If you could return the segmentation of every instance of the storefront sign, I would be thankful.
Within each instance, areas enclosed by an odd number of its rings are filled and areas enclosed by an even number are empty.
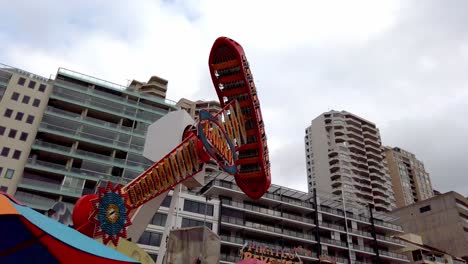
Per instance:
[[[239,251],[243,260],[250,259],[257,259],[262,261],[268,264],[298,264],[302,263],[298,255],[300,251],[304,256],[306,251],[312,255],[311,251],[303,249],[302,247],[294,248],[294,250],[292,251],[276,249],[271,249],[268,247],[259,246],[252,244],[254,245],[248,245]]]

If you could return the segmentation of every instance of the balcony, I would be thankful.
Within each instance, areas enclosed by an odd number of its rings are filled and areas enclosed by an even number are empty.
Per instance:
[[[392,244],[404,247],[406,245],[401,240],[390,237],[385,236],[377,234],[376,236],[379,241],[392,243]]]
[[[319,227],[321,228],[328,229],[334,231],[341,231],[346,233],[345,228],[346,227],[342,226],[326,222],[320,221],[319,222]]]
[[[73,168],[67,169],[65,165],[43,161],[38,160],[34,160],[29,158],[27,162],[25,167],[42,171],[51,172],[62,175],[66,176],[70,176],[78,178],[98,182],[96,181],[103,180],[110,181],[119,183],[123,184],[124,182],[122,178],[103,173],[98,172],[85,169]]]
[[[338,246],[340,248],[347,249],[347,243],[343,241],[332,239],[327,238],[323,237],[320,237],[320,242],[323,243],[328,244],[334,246]]]
[[[107,122],[102,120],[90,117],[86,117],[75,113],[49,106],[46,111],[47,115],[63,118],[73,121],[77,121],[94,126],[101,128],[108,129],[118,132],[124,133],[130,135],[136,136],[144,139],[145,137],[146,131],[133,129],[130,127],[122,126],[111,122]]]
[[[379,255],[382,257],[386,257],[391,259],[395,259],[404,262],[409,262],[409,261],[406,255],[391,252],[382,250],[379,250]]]
[[[362,236],[370,239],[373,239],[372,234],[369,232],[361,230],[350,228],[348,228],[349,233],[356,235]]]
[[[358,251],[369,254],[374,255],[375,255],[375,253],[374,249],[367,246],[361,245],[352,244],[351,246],[350,244],[350,249],[354,251]]]
[[[55,199],[48,198],[38,195],[28,193],[20,191],[16,191],[15,198],[31,207],[35,209],[46,210],[50,209],[56,203]]]
[[[149,124],[153,123],[155,120],[150,118],[142,119],[136,117],[136,113],[133,111],[129,111],[115,105],[103,103],[96,100],[83,94],[82,96],[73,95],[63,89],[61,90],[54,87],[54,91],[50,94],[50,98],[55,99],[76,105],[79,105],[83,107],[93,109],[97,111],[109,113],[114,115],[118,117],[122,117],[137,121],[142,122]]]
[[[143,150],[143,146],[131,145],[128,143],[101,136],[94,135],[87,133],[82,132],[77,129],[73,129],[65,128],[55,125],[46,123],[47,122],[41,122],[39,129],[39,131],[45,132],[58,135],[80,141],[85,141],[94,144],[98,145],[105,146],[112,149],[114,148],[119,149],[125,151],[130,151],[139,154],[141,154]]]
[[[136,112],[138,108],[139,109],[162,116],[165,115],[165,111],[158,108],[153,107],[149,105],[137,102],[138,101],[130,100],[125,97],[116,95],[106,92],[94,89],[91,89],[84,87],[79,88],[75,86],[62,81],[56,82],[56,86],[60,87],[61,89],[65,89],[97,98],[104,99],[110,103],[110,104],[114,103],[119,104],[123,106],[123,108],[135,109],[132,111]],[[143,93],[138,94],[140,97]]]
[[[403,232],[403,231],[402,227],[397,225],[381,221],[382,220],[375,219],[374,223],[377,227],[378,226],[393,230],[394,231]]]
[[[246,211],[253,212],[260,215],[265,215],[270,216],[279,220],[279,221],[284,220],[297,224],[304,224],[310,226],[314,226],[314,219],[304,217],[282,212],[253,205],[235,201],[223,201],[223,205],[230,206],[239,209],[243,209]]]
[[[201,191],[206,194],[221,194],[225,191],[229,191],[238,194],[239,198],[245,198],[244,194],[237,185],[232,182],[219,180],[211,180]],[[299,201],[295,199],[292,199],[287,196],[280,195],[271,193],[272,192],[266,192],[260,199],[264,201],[270,201],[279,202],[285,205],[296,208],[299,207],[302,209],[307,209],[310,211],[314,211],[314,205],[310,202],[303,201]]]
[[[18,187],[32,190],[45,192],[55,194],[76,197],[74,198],[79,198],[82,196],[83,188],[71,187],[64,186],[60,184],[56,184],[33,179],[25,178],[23,178],[21,182],[18,186]]]
[[[136,162],[127,161],[123,159],[112,158],[112,157],[82,150],[78,149],[73,150],[69,147],[67,147],[51,143],[36,140],[32,147],[33,149],[37,149],[42,150],[73,157],[84,160],[88,160],[95,161],[99,163],[107,164],[111,166],[123,167],[137,172],[141,172],[147,169],[147,165]]]
[[[335,216],[343,217],[344,215],[343,211],[338,211],[338,210],[326,207],[320,206],[319,211],[323,213],[323,212],[334,215]]]
[[[281,228],[273,226],[256,223],[248,221],[244,221],[243,219],[225,216],[222,216],[221,219],[222,224],[230,224],[242,229],[247,228],[251,231],[269,234],[276,237],[280,234],[287,238],[294,240],[299,240],[312,243],[316,243],[314,236],[300,232],[295,231]]]

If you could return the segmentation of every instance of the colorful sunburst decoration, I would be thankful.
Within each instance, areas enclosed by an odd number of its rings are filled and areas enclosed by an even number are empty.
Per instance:
[[[111,241],[116,247],[120,237],[127,238],[127,227],[132,224],[129,218],[128,213],[130,209],[129,205],[126,203],[127,195],[123,193],[120,185],[113,186],[113,184],[109,181],[105,188],[99,188],[98,197],[97,199],[91,201],[94,209],[90,219],[95,224],[94,237],[102,237],[103,243],[107,245]]]

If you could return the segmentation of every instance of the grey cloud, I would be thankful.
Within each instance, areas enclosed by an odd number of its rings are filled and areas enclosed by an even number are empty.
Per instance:
[[[456,190],[464,195],[468,194],[468,165],[466,156],[468,128],[465,122],[468,110],[467,76],[468,60],[467,53],[463,53],[463,46],[468,45],[467,30],[468,19],[464,12],[468,7],[468,3],[463,1],[437,1],[413,2],[405,1],[394,26],[363,43],[355,45],[313,46],[303,46],[267,54],[259,47],[245,48],[253,69],[263,108],[272,108],[287,115],[273,118],[266,125],[270,139],[282,142],[284,146],[272,153],[273,181],[306,190],[306,181],[303,139],[304,129],[316,115],[331,109],[347,110],[374,122],[382,129],[382,140],[384,144],[400,146],[416,154],[425,164],[432,177],[434,188],[443,191]]]

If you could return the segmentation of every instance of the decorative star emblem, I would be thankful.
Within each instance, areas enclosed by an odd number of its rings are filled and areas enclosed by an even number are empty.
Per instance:
[[[131,221],[128,214],[130,210],[130,206],[126,202],[128,195],[123,193],[120,185],[112,186],[114,185],[109,181],[105,188],[100,187],[98,193],[98,199],[91,200],[93,211],[89,220],[95,224],[94,237],[102,237],[103,243],[107,245],[111,241],[116,247],[120,237],[127,238],[127,227],[131,225]]]

